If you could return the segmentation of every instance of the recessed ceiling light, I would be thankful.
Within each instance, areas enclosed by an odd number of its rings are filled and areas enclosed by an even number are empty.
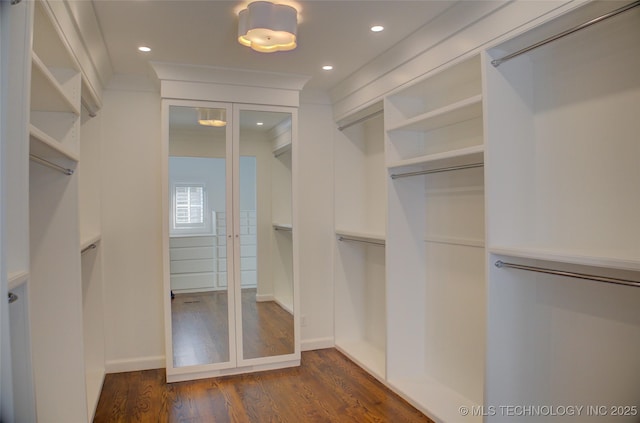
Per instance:
[[[152,49],[146,46],[142,46],[138,47],[138,49],[140,52],[150,52],[151,50]]]
[[[321,68],[326,71],[333,70],[333,66],[331,65],[325,65]]]
[[[380,32],[384,30],[384,27],[380,25],[375,25],[370,28],[372,32]]]
[[[256,124],[257,126],[261,126],[265,123],[261,122],[257,122]]]

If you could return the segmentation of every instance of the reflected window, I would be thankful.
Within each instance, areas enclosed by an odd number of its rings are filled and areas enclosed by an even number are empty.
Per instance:
[[[194,228],[205,226],[204,215],[204,185],[176,185],[174,193],[174,228]]]

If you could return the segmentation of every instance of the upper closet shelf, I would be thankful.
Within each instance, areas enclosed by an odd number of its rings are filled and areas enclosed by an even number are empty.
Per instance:
[[[33,125],[29,125],[30,141],[30,153],[44,159],[57,159],[62,158],[77,162],[79,161],[79,155],[68,147],[62,144]]]
[[[89,236],[81,238],[81,243],[80,247],[81,251],[84,251],[99,243],[101,239],[101,234],[94,234]]]
[[[404,171],[437,170],[445,168],[481,164],[484,162],[484,145],[478,145],[440,153],[426,155],[398,161],[387,163],[387,169],[395,171]]]
[[[8,290],[15,289],[26,282],[29,278],[29,271],[24,270],[22,271],[18,271],[9,273],[8,278]]]
[[[292,230],[293,229],[291,224],[279,223],[275,223],[275,221],[272,225],[274,230],[279,231],[286,231],[291,232]]]
[[[482,95],[476,95],[443,107],[414,117],[398,123],[387,128],[387,132],[398,131],[414,131],[427,132],[439,128],[480,117],[482,116]]]
[[[278,147],[274,148],[273,153],[274,157],[277,157],[281,155],[291,151],[291,142],[285,144],[277,146]]]
[[[63,85],[65,78],[61,78],[62,82],[51,72],[34,52],[32,52],[32,75],[31,98],[31,109],[38,111],[69,112],[79,116],[80,114],[79,102],[75,101],[71,95],[66,91]],[[63,73],[69,73],[69,70],[63,70]],[[77,72],[72,72],[73,75],[77,75]]]
[[[600,267],[624,270],[640,271],[640,260],[636,257],[627,257],[619,251],[585,251],[583,254],[572,249],[570,252],[547,248],[541,248],[529,247],[525,248],[519,247],[494,246],[489,248],[489,252],[495,254],[528,259],[541,260],[563,263]]]

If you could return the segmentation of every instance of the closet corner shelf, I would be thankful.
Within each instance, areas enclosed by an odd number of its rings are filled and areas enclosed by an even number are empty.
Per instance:
[[[387,134],[396,131],[418,131],[427,132],[431,130],[461,122],[482,116],[482,95],[479,94],[471,97],[426,113],[421,114],[397,123],[387,128]]]
[[[368,232],[357,231],[353,231],[340,229],[336,229],[335,233],[338,238],[343,237],[349,240],[360,241],[379,244],[384,245],[386,238],[384,234]]]
[[[392,388],[413,405],[435,421],[453,423],[482,423],[482,417],[473,415],[471,409],[478,409],[479,405],[461,395],[457,392],[428,376],[419,378],[395,379],[389,379],[388,383]],[[470,415],[464,415],[460,413],[461,407],[466,407]]]
[[[291,224],[281,223],[275,223],[275,221],[272,225],[274,230],[279,231],[286,231],[291,232],[292,230],[293,229]]]
[[[23,284],[29,279],[29,271],[27,270],[18,271],[10,272],[8,276],[8,290],[16,289]]]
[[[101,234],[92,234],[94,235],[86,236],[87,237],[82,236],[81,239],[80,249],[82,251],[94,244],[100,243],[101,239]]]
[[[274,158],[275,157],[277,157],[290,151],[291,151],[291,142],[284,144],[276,147],[273,151]]]
[[[45,159],[56,159],[63,158],[77,163],[79,160],[79,154],[61,143],[38,128],[31,124],[29,127],[30,141],[30,153]]]
[[[388,170],[401,170],[405,168],[413,166],[415,171],[418,166],[421,171],[443,167],[466,165],[476,163],[482,163],[484,160],[484,145],[478,145],[440,153],[426,155],[387,163]]]
[[[51,72],[36,54],[32,51],[32,66],[31,109],[36,111],[67,112],[80,116],[80,107],[69,96],[61,85]]]
[[[631,271],[640,271],[640,259],[630,257],[626,258],[612,254],[614,251],[602,251],[603,254],[596,254],[592,251],[588,252],[562,251],[544,248],[528,247],[518,247],[490,246],[488,249],[490,253],[498,255],[515,257],[527,259],[550,261],[552,262],[617,269]]]

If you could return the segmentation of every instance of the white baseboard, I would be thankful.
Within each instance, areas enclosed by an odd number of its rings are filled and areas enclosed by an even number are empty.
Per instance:
[[[144,357],[132,359],[112,360],[107,360],[105,364],[105,369],[106,373],[115,373],[135,371],[154,369],[165,368],[166,364],[165,360],[165,356],[151,356],[149,357]]]
[[[331,348],[335,347],[335,342],[333,337],[326,338],[320,338],[305,340],[301,340],[301,351],[307,351],[321,349]]]
[[[256,294],[256,302],[261,302],[274,301],[275,299],[275,297],[273,295],[269,294]]]

